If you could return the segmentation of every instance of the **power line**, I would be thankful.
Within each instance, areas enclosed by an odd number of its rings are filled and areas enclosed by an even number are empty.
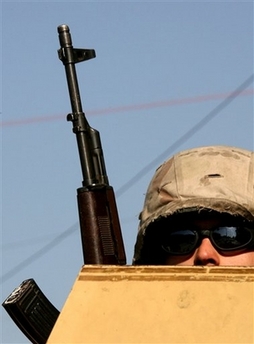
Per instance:
[[[4,283],[5,282],[18,272],[26,267],[42,256],[58,244],[77,230],[77,226],[78,222],[70,227],[62,233],[55,237],[51,242],[44,246],[40,249],[10,270],[6,273],[2,275],[1,281],[0,284]]]
[[[219,104],[209,113],[190,129],[163,152],[152,161],[144,167],[135,175],[128,181],[120,187],[116,194],[119,197],[131,187],[146,174],[155,166],[157,166],[164,159],[174,152],[176,149],[193,136],[209,122],[218,115],[220,111],[221,111],[226,107],[252,83],[253,83],[254,75],[253,73],[249,78],[244,81],[237,89],[230,94]]]
[[[226,93],[210,94],[206,95],[202,95],[191,97],[179,98],[168,100],[164,100],[156,101],[148,103],[127,105],[91,110],[86,111],[88,116],[97,115],[104,115],[123,112],[137,111],[144,110],[148,110],[161,107],[169,107],[187,104],[191,104],[204,102],[213,100],[224,99],[232,94],[228,92]],[[38,117],[18,119],[0,122],[0,127],[9,127],[23,125],[28,125],[40,122],[46,122],[60,120],[64,119],[64,115],[60,115],[46,116],[42,116]],[[252,88],[248,90],[244,90],[241,93],[242,96],[246,96],[253,95],[254,91]]]
[[[253,74],[248,78],[238,87],[231,93],[219,104],[210,112],[190,129],[182,136],[171,145],[163,152],[142,169],[134,176],[121,187],[116,191],[116,196],[120,197],[129,189],[136,183],[150,170],[159,164],[163,159],[169,155],[180,146],[194,135],[221,112],[225,108],[251,84],[253,83],[254,75]],[[3,283],[6,281],[19,271],[27,266],[43,255],[58,244],[63,240],[74,232],[77,228],[77,223],[75,223],[49,243],[36,252],[12,269],[10,270],[2,276],[1,283]]]

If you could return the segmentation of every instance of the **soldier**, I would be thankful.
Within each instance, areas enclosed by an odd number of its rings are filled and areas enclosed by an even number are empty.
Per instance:
[[[181,152],[167,161],[158,168],[148,188],[143,209],[140,215],[140,221],[133,262],[134,265],[142,264],[163,265],[199,265],[254,266],[254,152],[238,148],[223,146],[211,146],[193,149]]]

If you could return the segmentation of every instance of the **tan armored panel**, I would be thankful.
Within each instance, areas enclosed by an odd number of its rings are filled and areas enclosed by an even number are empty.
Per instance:
[[[89,265],[82,268],[58,319],[48,340],[48,344],[65,343],[185,343],[254,343],[254,268],[222,267],[177,267],[161,266],[157,267],[145,266],[127,266],[123,267],[115,266],[93,266]]]

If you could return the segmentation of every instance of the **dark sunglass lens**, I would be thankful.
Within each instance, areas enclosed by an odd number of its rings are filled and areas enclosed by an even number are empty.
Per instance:
[[[213,240],[218,247],[219,248],[223,250],[232,250],[240,248],[248,244],[251,239],[251,234],[246,228],[242,227],[219,227],[212,232],[212,236]]]
[[[195,232],[190,230],[180,230],[176,231],[171,231],[167,236],[166,242],[163,245],[164,251],[165,249],[168,253],[175,254],[183,255],[188,254],[194,249],[197,241],[197,236]]]

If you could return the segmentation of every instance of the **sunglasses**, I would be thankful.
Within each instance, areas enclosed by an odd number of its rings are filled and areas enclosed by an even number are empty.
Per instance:
[[[254,246],[254,228],[250,228],[243,226],[222,226],[207,230],[184,229],[176,230],[172,230],[166,234],[166,235],[163,239],[164,244],[162,246],[163,250],[170,254],[175,255],[187,255],[191,253],[200,246],[203,238],[209,238],[211,242],[215,249],[222,252],[226,252],[240,250],[244,248],[250,248]]]

